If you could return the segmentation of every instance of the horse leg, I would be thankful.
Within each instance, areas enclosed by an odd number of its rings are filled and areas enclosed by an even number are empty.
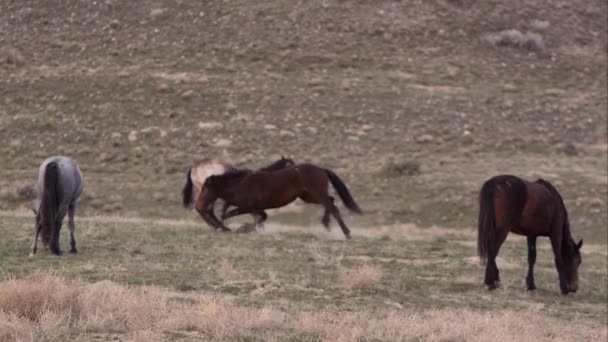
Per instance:
[[[257,214],[259,217],[259,219],[257,219],[255,225],[257,230],[258,227],[263,230],[264,228],[264,222],[267,220],[268,216],[265,212],[264,210],[257,212]]]
[[[61,255],[62,251],[60,249],[60,242],[59,244],[60,236],[60,230],[62,226],[63,220],[62,214],[58,214],[56,219],[55,222],[54,230],[52,233],[51,241],[50,244],[50,248],[53,253],[57,255]]]
[[[220,229],[224,232],[229,232],[232,230],[231,229],[227,227],[216,217],[214,212],[212,211],[214,210],[209,210],[205,213],[209,216],[207,217],[212,220],[215,224],[216,230],[219,229]]]
[[[325,210],[332,214],[335,217],[339,224],[344,234],[346,239],[351,239],[350,231],[344,222],[337,207],[333,204],[333,202],[328,200],[324,206],[325,206]]]
[[[528,264],[529,268],[528,270],[528,274],[526,278],[527,290],[531,291],[536,289],[533,272],[534,265],[536,260],[536,242],[537,236],[527,236],[528,254]]]
[[[77,253],[75,237],[74,232],[75,234],[75,225],[74,220],[75,208],[74,204],[73,204],[69,206],[68,211],[68,220],[70,236],[70,253]]]
[[[327,206],[324,206],[325,209],[321,220],[322,224],[323,224],[327,231],[330,231],[330,212],[327,208]],[[303,201],[307,203],[317,203],[319,202],[315,201],[313,197],[307,193],[302,194],[298,197]],[[332,196],[328,196],[330,204],[334,206],[334,199]]]
[[[223,215],[222,220],[226,220],[233,217],[249,213],[249,211],[244,211],[237,207],[237,208],[228,211]]]
[[[331,230],[330,225],[330,214],[328,210],[326,209],[325,208],[323,216],[321,221],[327,231],[329,231]],[[334,198],[330,196],[329,197],[330,201],[333,206],[335,206],[334,203]]]
[[[36,215],[35,228],[35,238],[31,248],[31,252],[29,256],[32,257],[36,254],[37,250],[37,244],[39,237],[41,229],[40,219],[38,215]]]
[[[487,261],[485,277],[484,282],[488,287],[489,290],[494,290],[500,286],[500,282],[499,271],[496,264],[496,258],[498,254],[500,248],[507,236],[509,229],[505,229],[501,227],[497,226],[494,238],[495,238],[494,242],[490,248],[488,252],[488,257]]]
[[[565,265],[562,258],[561,248],[562,238],[561,234],[551,234],[550,239],[555,259],[555,264],[558,272],[559,278],[559,284],[562,294],[566,294],[569,292],[567,287],[566,276],[564,270]]]

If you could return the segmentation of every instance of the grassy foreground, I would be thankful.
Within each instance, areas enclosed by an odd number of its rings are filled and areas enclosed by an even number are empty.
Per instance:
[[[587,244],[584,248],[580,290],[575,296],[560,296],[548,241],[540,243],[536,273],[538,290],[532,293],[525,292],[524,279],[526,270],[525,241],[511,236],[501,251],[499,262],[503,285],[501,290],[490,293],[481,286],[483,269],[476,258],[475,235],[472,229],[452,230],[437,228],[420,229],[410,225],[360,228],[353,226],[353,241],[344,241],[337,226],[329,234],[320,226],[304,227],[268,225],[263,233],[245,235],[214,233],[198,221],[155,221],[101,217],[83,218],[77,221],[77,240],[80,254],[55,257],[44,249],[33,259],[27,258],[32,237],[31,217],[5,214],[0,222],[3,238],[0,244],[0,340],[128,339],[141,340],[205,339],[222,340],[407,340],[418,341],[459,340],[605,340],[607,335],[606,245]],[[62,234],[62,246],[68,247],[68,234]]]

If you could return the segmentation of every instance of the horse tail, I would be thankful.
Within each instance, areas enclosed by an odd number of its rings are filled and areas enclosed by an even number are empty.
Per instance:
[[[490,179],[483,184],[479,196],[479,206],[478,231],[478,253],[481,260],[485,265],[490,247],[493,243],[496,230],[495,226],[494,199],[494,180]]]
[[[58,164],[55,162],[49,162],[45,168],[43,179],[43,190],[39,212],[41,215],[41,232],[43,244],[48,246],[51,241],[59,233],[55,223],[60,201],[61,191],[58,184],[59,174]]]
[[[191,169],[190,169],[187,174],[186,184],[185,185],[182,191],[182,202],[184,207],[187,208],[192,204],[192,200],[193,184],[191,178]]]
[[[333,172],[327,169],[324,169],[329,178],[331,183],[343,202],[346,207],[353,212],[360,214],[362,214],[362,211],[351,195],[348,189],[341,179]]]

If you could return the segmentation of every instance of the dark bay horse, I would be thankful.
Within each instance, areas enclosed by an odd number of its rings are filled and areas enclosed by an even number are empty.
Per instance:
[[[200,192],[202,186],[207,178],[213,175],[220,175],[232,171],[237,170],[234,166],[228,163],[222,162],[212,159],[203,159],[195,164],[188,172],[187,175],[186,183],[182,191],[182,204],[187,208],[196,200]],[[259,169],[258,171],[273,171],[283,169],[287,167],[294,166],[295,162],[291,159],[281,156],[281,158],[267,166]],[[222,220],[226,215],[229,205],[228,203],[224,203],[222,210]],[[254,172],[250,170],[246,169],[242,169],[243,171]]]
[[[47,159],[40,165],[37,187],[35,230],[35,238],[32,247],[30,257],[34,256],[37,251],[37,242],[41,233],[43,244],[49,247],[54,254],[60,255],[61,251],[59,246],[60,232],[64,217],[68,213],[70,237],[71,253],[77,252],[74,234],[75,227],[74,218],[76,202],[83,190],[83,178],[80,169],[72,159],[62,156],[55,156]]]
[[[578,291],[578,268],[582,261],[580,251],[583,241],[575,243],[571,234],[567,211],[561,196],[552,184],[542,179],[530,182],[511,175],[500,175],[492,178],[484,183],[479,194],[478,249],[480,258],[487,263],[484,282],[491,290],[499,286],[499,273],[495,260],[499,250],[509,232],[527,236],[529,269],[526,281],[528,290],[536,289],[533,273],[533,269],[536,259],[536,240],[538,236],[549,236],[555,258],[555,263],[559,276],[560,291],[564,294]]]
[[[266,209],[283,207],[298,198],[308,203],[321,204],[325,210],[322,221],[325,227],[329,229],[330,214],[336,218],[346,238],[350,240],[350,231],[342,219],[340,213],[328,191],[328,184],[331,183],[347,208],[353,212],[361,214],[361,210],[340,178],[330,170],[310,164],[298,164],[298,165],[275,171],[260,171],[254,172],[239,170],[231,171],[224,174],[209,177],[205,182],[195,205],[196,210],[208,224],[217,229],[228,230],[215,216],[213,212],[213,204],[218,198],[238,208],[229,213],[227,217],[248,213],[258,214],[259,219],[255,224],[261,224],[267,219]]]

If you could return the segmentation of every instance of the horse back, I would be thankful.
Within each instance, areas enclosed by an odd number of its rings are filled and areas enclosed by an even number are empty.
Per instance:
[[[553,224],[554,218],[557,213],[556,203],[554,197],[549,189],[537,182],[533,182],[525,181],[527,192],[527,199],[521,215],[521,229],[525,230],[526,235],[547,236],[549,235]]]

